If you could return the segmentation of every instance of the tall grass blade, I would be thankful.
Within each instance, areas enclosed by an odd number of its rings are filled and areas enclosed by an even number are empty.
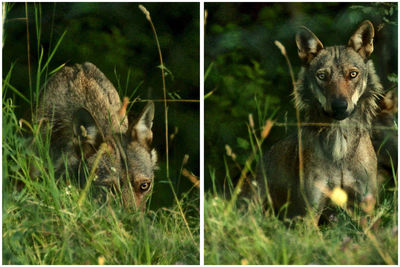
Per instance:
[[[204,83],[207,79],[207,78],[211,71],[214,65],[214,62],[211,62],[209,66],[208,66],[204,75]]]
[[[25,10],[26,26],[27,44],[27,50],[28,68],[29,85],[30,93],[30,100],[34,99],[33,98],[32,81],[31,67],[30,52],[30,42],[29,25],[28,6],[27,1],[25,4]],[[31,103],[31,109],[32,107],[32,101]]]
[[[45,65],[43,67],[40,72],[41,76],[43,73],[43,72],[47,70],[48,66],[56,52],[60,45],[63,39],[67,32],[68,31],[64,31],[63,33],[57,42],[55,46],[51,52],[47,60],[46,61]]]
[[[51,71],[50,71],[48,75],[51,75],[57,72],[67,64],[65,63],[62,64]]]
[[[26,102],[29,104],[32,102],[27,98],[20,92],[14,87],[6,80],[3,80],[3,88],[6,87],[6,88],[10,88],[14,93],[20,97]],[[5,93],[4,91],[3,94],[3,100],[4,102]]]
[[[102,143],[97,154],[88,178],[85,186],[83,190],[80,195],[78,202],[78,206],[82,206],[83,203],[85,199],[91,185],[96,176],[96,170],[100,161],[101,157],[102,157],[103,153],[105,153],[108,148],[107,143]]]
[[[35,2],[34,6],[35,22],[36,35],[37,45],[37,52],[38,56],[40,54],[41,44],[41,28],[42,30],[41,23],[41,18],[42,12],[41,5],[40,3],[36,4]]]
[[[38,61],[38,65],[37,69],[36,78],[35,97],[35,105],[38,106],[39,102],[39,94],[41,82],[41,68],[43,57],[44,51],[43,47],[41,47],[40,54]]]

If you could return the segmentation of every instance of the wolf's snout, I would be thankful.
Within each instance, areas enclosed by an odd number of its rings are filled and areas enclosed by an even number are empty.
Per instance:
[[[333,117],[338,120],[342,120],[348,117],[349,113],[347,112],[348,104],[346,100],[342,98],[337,98],[333,100],[331,104],[332,112]]]

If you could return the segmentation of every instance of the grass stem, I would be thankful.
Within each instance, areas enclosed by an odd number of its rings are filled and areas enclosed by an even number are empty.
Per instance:
[[[189,234],[194,243],[197,243],[194,239],[188,223],[184,214],[182,207],[174,189],[169,174],[169,155],[168,132],[168,112],[166,92],[165,74],[164,69],[165,69],[163,61],[162,54],[157,34],[149,12],[143,5],[139,5],[139,9],[144,13],[151,26],[155,39],[157,46],[160,62],[163,88],[164,106],[165,133],[166,151],[166,177],[168,181],[181,215],[187,228]]]

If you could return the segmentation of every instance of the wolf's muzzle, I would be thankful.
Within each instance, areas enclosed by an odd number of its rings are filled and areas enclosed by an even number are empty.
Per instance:
[[[346,99],[342,98],[337,98],[333,100],[331,104],[332,112],[332,116],[337,120],[342,120],[346,118],[350,115],[350,112],[347,111],[348,105]]]

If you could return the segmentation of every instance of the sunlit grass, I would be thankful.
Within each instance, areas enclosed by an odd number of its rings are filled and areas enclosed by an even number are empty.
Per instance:
[[[105,264],[173,264],[178,262],[195,265],[199,260],[198,240],[199,232],[199,218],[187,216],[187,220],[190,227],[190,234],[177,206],[146,213],[127,211],[123,206],[120,197],[105,189],[106,199],[97,200],[95,192],[102,189],[94,188],[81,205],[77,205],[82,189],[67,177],[56,177],[47,152],[48,140],[38,140],[33,144],[31,139],[23,138],[19,133],[18,121],[13,112],[12,102],[8,101],[3,104],[3,263],[10,264],[98,264],[99,257],[103,257]],[[179,200],[183,213],[195,213],[199,200],[184,198]],[[39,173],[32,177],[32,166],[36,167]],[[33,151],[40,151],[39,155]]]
[[[315,227],[314,222],[307,217],[293,221],[283,221],[272,215],[263,211],[262,207],[248,200],[229,209],[230,201],[216,194],[208,193],[205,198],[205,264],[338,264],[386,264],[388,259],[397,262],[398,241],[397,214],[394,206],[398,204],[390,199],[386,199],[378,208],[373,219],[367,220],[362,216],[358,215],[353,218],[338,208],[335,221],[323,226]],[[369,233],[377,239],[373,240],[362,230],[367,228]],[[386,254],[384,259],[378,250],[377,246]]]

